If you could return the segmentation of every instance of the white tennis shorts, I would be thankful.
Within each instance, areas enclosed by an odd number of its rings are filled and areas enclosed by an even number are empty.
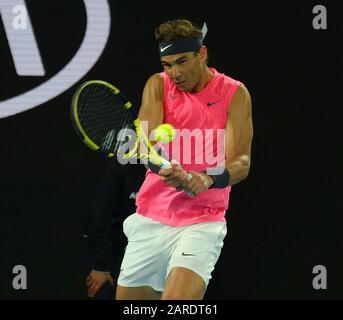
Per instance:
[[[211,278],[211,274],[219,257],[227,231],[226,222],[214,222],[200,223],[182,227],[171,227],[136,213],[127,217],[123,224],[123,230],[128,239],[128,243],[122,263],[121,270],[118,280],[118,284],[125,287],[151,286],[155,291],[163,292],[169,272],[175,267],[185,267],[195,272],[205,281],[206,288]]]

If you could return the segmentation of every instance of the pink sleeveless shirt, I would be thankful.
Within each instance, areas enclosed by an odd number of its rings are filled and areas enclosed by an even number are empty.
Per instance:
[[[234,94],[241,83],[223,74],[217,72],[214,68],[210,68],[214,76],[200,92],[194,93],[180,91],[165,72],[161,74],[164,80],[164,117],[163,122],[172,124],[177,133],[171,143],[163,145],[163,149],[170,159],[176,160],[188,171],[200,172],[212,167],[222,166],[225,159],[224,144],[224,132],[226,124],[228,107]],[[183,226],[202,222],[225,221],[225,213],[228,207],[231,186],[223,189],[210,189],[192,198],[182,191],[178,192],[172,187],[162,181],[159,175],[148,169],[144,182],[141,187],[136,199],[137,213],[167,225],[176,226]]]

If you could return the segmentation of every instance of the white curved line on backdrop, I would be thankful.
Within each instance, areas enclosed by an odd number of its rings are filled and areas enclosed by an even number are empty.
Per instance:
[[[19,95],[0,102],[0,118],[4,118],[33,108],[42,104],[56,97],[68,89],[80,80],[95,64],[98,60],[106,46],[110,32],[111,19],[109,6],[106,0],[83,0],[86,8],[87,20],[87,25],[85,35],[82,43],[78,51],[69,63],[53,77],[37,87]]]

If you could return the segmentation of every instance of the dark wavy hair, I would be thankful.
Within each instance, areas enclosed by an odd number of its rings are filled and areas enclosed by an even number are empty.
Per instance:
[[[161,42],[167,42],[182,38],[202,38],[202,32],[200,27],[194,23],[189,20],[185,19],[177,19],[173,20],[170,20],[163,23],[154,29],[154,34],[156,41]]]

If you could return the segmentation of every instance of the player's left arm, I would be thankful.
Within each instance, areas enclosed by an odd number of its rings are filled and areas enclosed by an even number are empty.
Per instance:
[[[246,87],[242,85],[236,91],[228,107],[227,120],[225,130],[225,155],[226,153],[225,167],[229,172],[229,185],[233,185],[245,179],[248,175],[250,168],[251,156],[251,147],[253,135],[252,110],[252,107],[250,95]],[[192,171],[190,171],[193,177],[191,181],[187,183],[183,183],[182,188],[196,195],[207,190],[211,187],[213,187],[215,176],[204,173],[199,173]]]
[[[245,179],[249,174],[251,159],[251,147],[253,135],[252,108],[251,98],[247,88],[242,84],[236,91],[228,107],[227,120],[225,130],[225,155],[226,153],[225,167],[229,172],[230,178],[229,185],[234,185]],[[184,180],[181,185],[177,190],[183,189],[196,195],[206,190],[212,186],[214,182],[214,176],[210,176],[205,173],[190,172],[193,178],[190,182]],[[174,181],[167,181],[171,184]]]
[[[228,109],[226,126],[225,131],[225,155],[226,153],[225,168],[229,171],[230,177],[229,185],[234,185],[245,179],[249,173],[251,161],[251,147],[253,136],[252,106],[250,94],[245,86],[241,85],[237,90],[232,99]]]

